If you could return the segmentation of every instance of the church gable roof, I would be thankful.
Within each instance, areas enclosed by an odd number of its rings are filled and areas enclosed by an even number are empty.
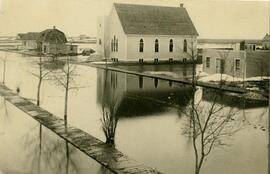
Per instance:
[[[135,34],[158,35],[198,35],[197,31],[190,18],[187,11],[184,7],[169,7],[159,6],[141,5],[125,4],[115,3],[114,5],[124,31],[127,34]]]

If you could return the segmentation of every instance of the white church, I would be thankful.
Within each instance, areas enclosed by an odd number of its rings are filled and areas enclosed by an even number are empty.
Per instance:
[[[180,7],[172,7],[158,6],[142,5],[126,4],[114,3],[109,16],[99,18],[97,28],[97,52],[104,57],[117,61],[119,60],[124,61],[149,61],[170,60],[168,61],[177,60],[185,60],[190,59],[191,52],[192,50],[196,52],[197,48],[197,39],[198,33],[186,9],[180,3]]]

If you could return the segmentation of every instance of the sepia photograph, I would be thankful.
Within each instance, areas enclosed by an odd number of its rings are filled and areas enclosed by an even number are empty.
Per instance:
[[[0,174],[270,174],[270,115],[269,111],[270,67],[270,0],[41,0],[0,0]]]

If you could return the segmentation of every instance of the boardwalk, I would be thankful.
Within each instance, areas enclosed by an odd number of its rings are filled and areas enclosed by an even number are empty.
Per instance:
[[[106,68],[106,66],[104,65],[98,65],[90,63],[77,63],[77,64],[94,67],[102,69],[107,69],[109,70],[134,75],[142,76],[146,77],[159,79],[161,80],[165,80],[173,82],[188,84],[192,84],[192,81],[190,80],[177,78],[164,76],[160,75],[148,74],[141,72],[132,71],[118,68],[109,66]],[[196,81],[196,86],[198,86],[210,88],[231,92],[240,93],[244,93],[248,92],[248,90],[241,88],[227,86],[223,85],[223,86],[216,84],[198,81]],[[72,62],[75,63],[77,62]]]
[[[85,132],[79,129],[66,124],[64,120],[59,118],[58,117],[39,107],[34,104],[26,99],[14,93],[6,87],[0,84],[0,95],[6,100],[30,116],[52,131],[54,132],[74,146],[95,160],[103,166],[114,173],[119,174],[159,174],[161,173],[136,161],[130,158],[112,146],[107,144]]]

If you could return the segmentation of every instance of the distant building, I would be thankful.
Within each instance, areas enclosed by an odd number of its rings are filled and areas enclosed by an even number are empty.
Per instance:
[[[269,51],[270,47],[270,35],[268,34],[266,34],[262,41],[262,45],[263,49],[268,49]]]
[[[37,41],[40,35],[40,33],[36,32],[30,32],[26,33],[21,33],[17,35],[17,39],[21,41],[21,46],[20,44],[19,49],[36,50],[38,47]]]
[[[246,40],[240,39],[198,39],[198,46],[197,44],[198,49],[209,49],[209,48],[214,49],[218,49],[237,50],[252,50],[254,51],[262,48],[261,41],[262,40],[258,40],[252,39],[254,40],[248,39],[244,39]]]
[[[230,50],[208,49],[204,49],[202,53],[203,57],[203,71],[209,74],[214,74],[221,73],[230,75],[234,77],[243,78],[253,77],[258,76],[270,76],[270,51],[266,50],[259,50],[255,51],[247,50]]]
[[[178,7],[151,6],[147,5],[138,5],[114,3],[109,16],[98,19],[97,32],[97,49],[98,53],[108,58],[130,61],[153,61],[174,59],[177,60],[184,60],[190,58],[191,50],[197,51],[197,38],[198,34],[187,11],[182,4]]]
[[[55,26],[54,25],[53,29],[47,29],[41,32],[31,32],[24,34],[18,34],[18,35],[17,39],[22,41],[21,49],[34,50],[35,50],[44,54],[76,54],[77,52],[77,46],[75,45],[67,44],[67,40],[65,34],[61,31],[55,28]]]
[[[67,40],[65,34],[61,31],[57,29],[55,27],[52,29],[47,29],[41,32],[40,35],[40,36],[37,41],[38,43],[38,49],[43,53],[59,54],[60,53],[64,54],[66,51],[66,46]]]

